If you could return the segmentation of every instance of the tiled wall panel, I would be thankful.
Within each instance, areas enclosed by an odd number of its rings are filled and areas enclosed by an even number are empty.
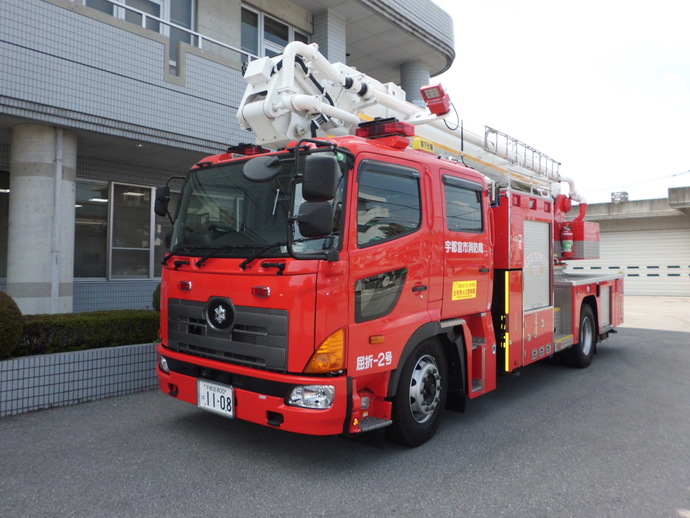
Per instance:
[[[0,361],[0,417],[18,414],[36,410],[68,405],[157,388],[155,343],[74,352],[25,357]]]
[[[195,139],[204,143],[214,152],[242,137],[245,141],[252,138],[240,130],[236,121],[236,110],[245,86],[240,71],[210,58],[186,54],[186,68],[180,71],[182,84],[166,80],[167,58],[165,46],[152,31],[150,38],[41,0],[3,0],[0,4],[0,59],[4,70],[12,70],[11,74],[0,74],[0,106],[5,105],[12,108],[12,113],[30,118],[60,122],[67,126],[120,135],[129,128],[139,138],[148,134],[159,137],[155,142],[176,146]]]

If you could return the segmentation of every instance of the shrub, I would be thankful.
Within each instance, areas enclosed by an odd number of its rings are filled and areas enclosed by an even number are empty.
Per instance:
[[[13,356],[21,356],[109,347],[132,344],[156,342],[159,328],[159,313],[148,310],[117,310],[115,311],[105,311],[49,315],[31,315],[25,317],[23,337]]]
[[[152,306],[154,310],[159,311],[160,311],[160,305],[161,287],[161,283],[159,283],[155,289],[152,296]]]
[[[11,356],[21,340],[24,326],[22,314],[20,310],[12,298],[4,292],[0,291],[0,360]]]

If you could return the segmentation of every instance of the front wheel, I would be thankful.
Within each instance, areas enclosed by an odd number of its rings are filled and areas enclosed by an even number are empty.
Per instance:
[[[561,353],[563,361],[568,365],[580,368],[586,368],[591,364],[596,344],[596,323],[593,311],[590,305],[586,304],[582,306],[580,320],[579,343],[566,350]]]
[[[387,436],[395,442],[409,446],[419,446],[432,438],[439,426],[446,400],[448,385],[448,370],[446,356],[442,346],[438,340],[432,339],[419,344],[403,366],[392,410],[393,424],[387,429]]]

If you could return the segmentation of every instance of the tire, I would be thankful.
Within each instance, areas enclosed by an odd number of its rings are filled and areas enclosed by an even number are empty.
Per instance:
[[[570,366],[580,368],[585,368],[590,365],[595,351],[596,341],[596,322],[593,311],[590,305],[584,304],[581,309],[580,320],[579,343],[562,352],[562,358],[565,363]]]
[[[446,356],[442,346],[438,340],[432,339],[420,343],[409,357],[402,369],[396,395],[393,400],[392,418],[393,424],[386,429],[387,438],[395,442],[408,446],[416,447],[430,440],[438,429],[446,402],[449,378]]]

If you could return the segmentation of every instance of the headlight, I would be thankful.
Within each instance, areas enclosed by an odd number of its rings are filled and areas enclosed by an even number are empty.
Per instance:
[[[170,371],[168,363],[166,358],[162,356],[159,356],[159,364],[162,371],[166,373],[170,373]]]
[[[331,385],[309,385],[307,386],[298,386],[293,388],[288,398],[288,405],[314,409],[326,409],[331,407],[333,403],[335,395],[335,387]]]

